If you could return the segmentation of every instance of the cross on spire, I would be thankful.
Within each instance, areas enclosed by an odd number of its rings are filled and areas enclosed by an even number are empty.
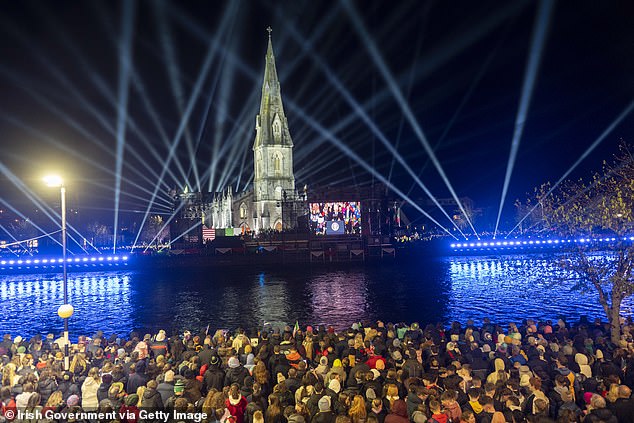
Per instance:
[[[266,29],[266,31],[268,32],[269,40],[271,37],[272,28],[269,25]]]

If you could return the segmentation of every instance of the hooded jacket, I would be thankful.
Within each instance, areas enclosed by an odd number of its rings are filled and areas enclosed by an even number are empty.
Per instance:
[[[434,421],[438,423],[448,423],[449,419],[447,415],[445,413],[442,413],[438,414],[433,414],[428,422],[434,423]]]
[[[233,368],[228,368],[225,375],[224,382],[224,386],[229,386],[234,383],[236,383],[240,386],[244,385],[244,380],[249,374],[248,370],[242,366],[240,366]]]
[[[167,402],[174,394],[174,383],[168,382],[162,382],[157,386],[157,390],[161,396],[162,404],[167,404]]]
[[[396,400],[392,407],[392,411],[385,418],[384,423],[409,423],[409,419],[407,415],[407,407],[405,401],[401,400]]]
[[[236,423],[244,423],[244,417],[247,405],[247,400],[241,395],[239,400],[235,401],[229,398],[225,400],[225,405],[233,417],[234,416],[236,419]]]
[[[81,405],[84,410],[96,410],[99,404],[97,396],[97,392],[100,385],[100,383],[91,377],[87,377],[82,385],[81,391],[82,395],[81,394],[82,401]]]
[[[451,418],[452,422],[459,422],[462,414],[462,411],[458,402],[454,400],[451,404],[445,405],[445,407],[446,413],[449,418]]]
[[[161,410],[164,408],[162,399],[160,393],[155,389],[146,389],[143,396],[141,403],[141,408],[147,410],[155,411],[157,410]]]
[[[72,395],[76,395],[80,396],[81,392],[78,385],[69,380],[64,380],[59,382],[58,388],[62,393],[63,400],[65,401]]]
[[[110,388],[112,385],[112,383],[107,384],[103,382],[99,385],[99,387],[97,391],[97,398],[100,403],[103,399],[108,399],[108,392]]]
[[[37,389],[41,396],[41,404],[46,404],[51,394],[57,390],[58,388],[57,384],[53,378],[49,378],[45,379],[40,379],[38,382]]]
[[[149,379],[145,373],[145,361],[139,360],[135,365],[135,372],[129,376],[126,388],[126,392],[131,393],[136,393],[139,386],[145,386]]]
[[[217,366],[211,365],[207,370],[203,376],[203,384],[207,393],[213,389],[220,391],[222,391],[224,384],[225,377],[225,373]]]

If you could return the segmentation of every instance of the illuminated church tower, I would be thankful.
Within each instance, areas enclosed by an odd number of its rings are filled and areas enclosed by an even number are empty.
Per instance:
[[[259,113],[256,117],[256,133],[253,147],[254,155],[254,178],[253,217],[256,231],[271,229],[282,230],[282,200],[286,200],[286,194],[291,195],[295,189],[295,181],[293,171],[293,144],[290,134],[286,117],[284,113],[279,83],[277,75],[271,39],[271,29],[267,28],[269,34],[261,101]]]

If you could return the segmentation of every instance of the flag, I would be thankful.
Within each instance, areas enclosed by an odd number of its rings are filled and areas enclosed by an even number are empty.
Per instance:
[[[212,241],[216,238],[215,228],[208,228],[207,226],[203,225],[202,233],[203,241],[204,242]]]
[[[297,319],[296,322],[294,326],[293,332],[293,336],[294,338],[296,334],[300,329]]]

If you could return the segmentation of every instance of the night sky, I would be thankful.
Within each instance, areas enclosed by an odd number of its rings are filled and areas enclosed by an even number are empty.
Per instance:
[[[37,195],[48,198],[39,178],[48,171],[63,172],[73,204],[87,211],[112,216],[115,205],[116,144],[123,145],[120,209],[144,211],[157,184],[155,211],[167,211],[168,188],[188,184],[192,189],[218,190],[231,186],[234,191],[246,189],[253,173],[252,150],[269,25],[273,28],[272,37],[284,103],[293,141],[297,186],[366,184],[380,180],[355,161],[359,158],[413,199],[424,199],[423,191],[381,142],[383,135],[437,198],[450,195],[390,88],[396,85],[459,196],[471,197],[478,206],[497,213],[540,2],[527,1],[374,1],[328,2],[312,1],[135,1],[36,1],[4,2],[0,7],[0,88],[1,198],[26,215],[34,206],[13,181],[16,177]],[[557,180],[634,100],[634,3],[626,1],[557,2],[553,8],[504,209],[507,220],[513,215],[513,201],[543,182]],[[619,138],[633,143],[634,114],[629,114],[570,176],[588,176],[616,152]],[[174,160],[166,159],[176,140]],[[361,115],[375,123],[378,135]],[[131,62],[121,61],[129,48]]]

